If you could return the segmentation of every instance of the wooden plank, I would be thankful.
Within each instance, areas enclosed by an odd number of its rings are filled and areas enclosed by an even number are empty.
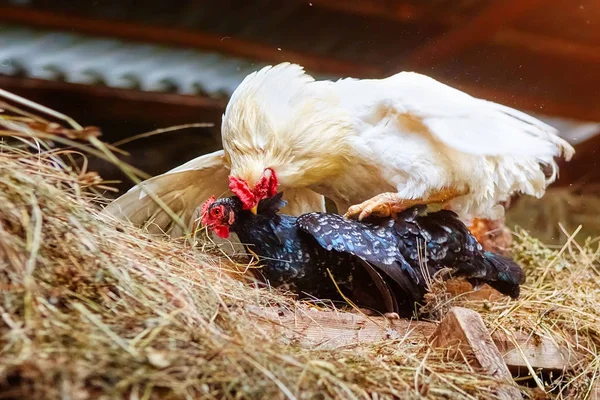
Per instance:
[[[465,280],[461,279],[452,279],[447,281],[446,282],[446,291],[453,297],[460,295],[463,300],[472,301],[488,301],[493,302],[505,298],[505,296],[495,289],[486,284],[481,287],[477,291],[473,291],[473,286]]]
[[[268,333],[282,336],[282,340],[308,348],[332,350],[367,343],[375,343],[387,340],[404,338],[411,341],[425,343],[436,330],[436,324],[429,322],[400,319],[393,320],[382,317],[369,317],[356,313],[298,309],[294,311],[274,308],[248,307],[248,310],[257,316],[257,324]],[[492,338],[510,370],[515,372],[526,369],[529,364],[532,368],[556,371],[569,370],[578,361],[580,356],[565,347],[557,346],[552,339],[527,335],[519,332],[514,332],[510,338],[503,332],[493,332]]]
[[[211,132],[220,133],[221,117],[226,105],[227,99],[214,99],[206,97],[152,92],[146,92],[95,85],[76,84],[36,79],[0,76],[0,87],[31,100],[66,113],[77,120],[83,121],[87,124],[97,125],[109,121],[121,121],[122,128],[132,127],[140,122],[152,128],[199,122],[214,123],[216,128],[211,128]],[[110,129],[104,131],[104,137],[111,141],[123,139],[123,137],[113,135]],[[141,133],[129,130],[128,135]]]
[[[509,400],[521,398],[520,390],[516,387],[510,372],[480,315],[472,310],[460,307],[453,307],[440,323],[430,339],[432,347],[442,349],[449,359],[456,360],[467,359],[471,365],[482,370],[495,379],[508,383],[497,387],[496,393],[500,399]]]
[[[497,31],[543,4],[548,4],[548,0],[495,0],[488,7],[475,17],[459,25],[454,29],[436,39],[413,52],[408,61],[408,65],[413,68],[425,68],[437,65],[444,60],[458,54],[462,51],[491,38]]]
[[[320,311],[314,309],[290,311],[271,308],[249,307],[248,310],[257,316],[261,327],[283,334],[285,339],[307,348],[331,350],[363,343],[376,343],[384,340],[401,338],[407,336],[409,340],[423,341],[430,337],[436,328],[433,323],[413,321],[404,319],[389,319],[382,317],[368,317],[362,314],[346,312]]]
[[[55,96],[58,92],[80,97],[88,95],[102,99],[116,99],[113,109],[115,119],[125,113],[131,116],[138,113],[140,117],[151,116],[162,126],[187,122],[219,122],[227,100],[212,99],[207,97],[153,92],[142,92],[134,90],[76,84],[36,79],[0,76],[0,87],[27,97],[35,97],[37,102],[44,92],[48,94],[42,104],[56,103],[59,99]],[[482,85],[467,83],[454,84],[450,82],[445,82],[474,96],[493,101],[525,111],[542,112],[547,115],[552,115],[575,119],[591,121],[600,121],[600,107],[593,103],[579,104],[564,102],[554,102],[550,100],[529,95],[516,95],[510,92],[486,88]],[[117,107],[121,101],[146,103],[149,107]],[[211,114],[209,118],[199,114],[192,118],[194,112],[204,113],[211,109]],[[149,111],[156,106],[158,112]],[[159,111],[160,105],[168,107]]]
[[[101,35],[131,40],[138,40],[154,43],[217,51],[250,59],[276,63],[287,61],[303,65],[306,69],[326,73],[360,77],[375,77],[378,72],[376,68],[294,51],[235,38],[189,30],[129,23],[120,21],[96,19],[82,16],[69,15],[28,8],[4,6],[0,8],[0,21],[21,23],[30,26],[61,30],[71,30],[86,34]]]
[[[219,124],[227,99],[214,99],[206,97],[154,92],[142,92],[135,90],[85,85],[35,79],[0,76],[0,87],[36,101],[58,108],[65,107],[63,99],[76,98],[75,104],[82,104],[88,96],[97,99],[97,103],[89,104],[84,116],[87,120],[94,109],[110,111],[113,119],[123,118],[128,119],[147,119],[151,117],[159,126],[165,126],[191,122],[211,122]],[[543,112],[548,115],[554,115],[583,120],[600,120],[600,108],[593,104],[584,104],[556,103],[546,99],[529,96],[516,96],[508,92],[487,89],[479,85],[465,84],[455,85],[451,85],[472,95],[527,111]],[[131,107],[131,103],[139,103],[139,107]]]

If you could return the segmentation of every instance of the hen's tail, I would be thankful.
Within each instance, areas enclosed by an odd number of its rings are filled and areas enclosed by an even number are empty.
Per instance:
[[[525,277],[523,270],[512,259],[487,251],[482,254],[483,258],[479,261],[481,270],[479,276],[475,281],[486,283],[503,294],[514,298],[518,298],[520,291],[520,284],[524,283]]]

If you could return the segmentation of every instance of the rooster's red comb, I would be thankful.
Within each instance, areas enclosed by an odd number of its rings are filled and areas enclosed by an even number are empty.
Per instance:
[[[234,194],[242,201],[244,209],[249,209],[255,205],[256,199],[254,194],[245,181],[234,176],[229,176],[229,187],[233,194]]]
[[[216,200],[215,196],[211,196],[202,206],[201,211],[201,221],[203,225],[207,225],[209,221],[208,220],[208,210],[210,207]]]

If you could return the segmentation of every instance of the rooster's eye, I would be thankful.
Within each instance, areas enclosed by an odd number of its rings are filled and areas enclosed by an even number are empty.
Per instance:
[[[218,209],[214,209],[213,212],[214,215],[217,216],[219,215],[220,210]]]

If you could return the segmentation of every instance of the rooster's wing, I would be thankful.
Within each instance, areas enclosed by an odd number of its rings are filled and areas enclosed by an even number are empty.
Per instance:
[[[147,227],[150,233],[165,233],[173,237],[181,236],[184,232],[181,227],[174,222],[167,212],[150,197],[147,192],[152,192],[165,203],[190,231],[193,227],[195,222],[200,217],[199,213],[201,205],[212,196],[221,197],[233,195],[228,188],[229,167],[226,161],[223,149],[196,158],[170,171],[147,180],[136,186],[107,206],[102,212],[119,219],[131,221],[134,225]],[[313,211],[325,211],[325,201],[323,196],[305,188],[290,188],[285,191],[285,198],[288,204],[281,210],[290,215],[299,215]]]
[[[181,220],[188,229],[192,228],[199,207],[211,196],[230,196],[228,185],[228,179],[229,169],[225,162],[223,149],[196,158],[170,171],[147,180],[136,186],[107,206],[103,212],[116,218],[130,221],[137,226],[146,226],[151,233],[166,233],[173,237],[181,236],[184,232],[161,207],[148,195],[148,191],[160,198]]]
[[[546,160],[564,153],[566,160],[570,159],[575,150],[568,143],[557,135],[556,129],[520,111],[492,102],[476,98],[424,75],[410,72],[402,72],[382,80],[368,80],[346,79],[336,83],[337,90],[347,107],[360,113],[363,120],[375,124],[378,119],[390,113],[396,114],[406,119],[407,123],[421,123],[425,130],[447,146],[466,153],[487,156],[510,156],[533,157]]]

